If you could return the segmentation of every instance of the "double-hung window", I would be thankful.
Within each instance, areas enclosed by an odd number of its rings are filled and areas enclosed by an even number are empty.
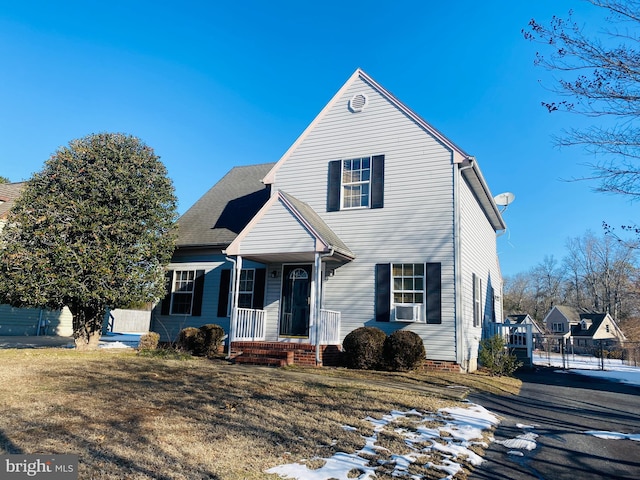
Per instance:
[[[161,315],[175,315],[200,316],[201,312],[205,270],[168,270],[166,276],[167,284],[167,293],[165,298],[162,303],[161,310]]]
[[[370,157],[364,157],[355,159],[343,160],[342,165],[342,209],[369,207],[370,201],[370,184],[371,162]]]
[[[422,308],[424,301],[425,271],[425,264],[399,263],[401,264],[392,264],[392,280],[394,319],[397,321],[402,321],[419,322],[423,321],[422,312]]]
[[[418,322],[430,324],[442,324],[442,268],[440,263],[392,263],[390,264],[376,264],[375,269],[375,317],[377,322],[387,322],[391,321],[404,322]]]
[[[384,207],[384,155],[373,155],[347,159],[329,161],[328,170],[327,212],[354,209],[378,209]]]
[[[255,277],[255,269],[242,269],[240,273],[238,299],[238,308],[252,308],[253,304],[253,300]]]

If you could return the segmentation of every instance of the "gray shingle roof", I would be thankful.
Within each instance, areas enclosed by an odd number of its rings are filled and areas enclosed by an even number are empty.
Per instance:
[[[22,190],[26,184],[26,182],[17,182],[15,183],[8,183],[0,184],[0,219],[5,218],[8,213],[14,202],[19,196]]]
[[[178,219],[178,237],[176,243],[178,247],[199,246],[213,246],[222,248],[230,244],[269,198],[269,187],[265,186],[261,181],[272,167],[274,163],[234,167]]]

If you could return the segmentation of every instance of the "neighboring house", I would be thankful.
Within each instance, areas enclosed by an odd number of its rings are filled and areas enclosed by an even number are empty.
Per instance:
[[[566,306],[554,306],[547,315],[544,320],[547,330],[553,338],[557,339],[556,345],[563,344],[572,348],[575,353],[593,353],[595,349],[604,348],[606,349],[619,346],[626,340],[625,336],[611,316],[607,313],[597,313]]]
[[[519,325],[532,325],[532,329],[533,349],[539,349],[543,348],[544,340],[544,332],[534,319],[527,314],[512,314],[506,316],[504,323],[509,325],[509,323]]]
[[[0,183],[0,230],[1,232],[6,222],[9,211],[13,205],[15,200],[18,198],[25,184],[24,182],[17,182],[15,183]]]
[[[72,335],[72,315],[66,306],[62,311],[28,308],[15,308],[5,304],[0,304],[0,335],[59,335],[68,336]],[[9,211],[25,186],[24,182],[0,184],[0,233],[4,227]]]
[[[428,365],[455,370],[476,370],[478,346],[484,324],[502,318],[502,279],[496,251],[496,233],[506,227],[475,159],[441,134],[360,69],[356,71],[276,164],[234,168],[178,220],[179,243],[168,271],[170,293],[155,311],[152,328],[171,340],[183,326],[219,323],[229,334],[234,350],[266,349],[295,351],[296,361],[309,363],[310,354],[319,365],[331,362],[329,355],[350,331],[362,326],[375,326],[389,333],[402,328],[416,332],[425,342]]]

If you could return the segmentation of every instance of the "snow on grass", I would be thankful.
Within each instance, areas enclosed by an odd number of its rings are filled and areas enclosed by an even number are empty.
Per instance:
[[[621,360],[609,359],[604,360],[604,370],[600,370],[602,365],[600,359],[592,356],[573,355],[569,354],[565,356],[564,366],[562,356],[559,354],[534,353],[534,364],[562,368],[566,367],[573,373],[612,380],[627,384],[640,386],[640,367],[625,365]]]
[[[421,480],[424,476],[409,472],[411,465],[418,462],[422,468],[431,468],[445,473],[448,480],[463,469],[462,460],[476,466],[481,464],[482,458],[469,448],[478,445],[487,448],[487,443],[482,441],[484,431],[493,428],[499,423],[499,419],[481,406],[469,403],[467,407],[444,408],[435,413],[422,413],[414,409],[406,412],[393,411],[379,419],[369,417],[365,418],[373,427],[373,435],[364,438],[365,446],[360,450],[352,454],[340,452],[327,459],[316,459],[324,462],[320,468],[311,469],[302,462],[276,466],[265,473],[277,474],[282,478],[293,479],[316,480],[336,479],[341,480],[354,479],[363,480],[376,478],[376,467],[380,466],[391,473],[393,477]],[[403,437],[409,453],[397,454],[378,444],[379,433],[389,429]],[[350,430],[355,427],[345,425],[341,427]],[[380,452],[389,453],[383,459]],[[424,458],[434,459],[425,463]],[[407,423],[413,424],[411,428],[407,428]]]

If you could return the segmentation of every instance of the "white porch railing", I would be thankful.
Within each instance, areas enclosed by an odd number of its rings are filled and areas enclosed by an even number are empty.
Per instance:
[[[511,348],[526,349],[528,358],[532,358],[533,343],[532,324],[496,323],[489,323],[486,327],[486,337],[488,338],[497,335],[501,335],[503,337],[506,347]]]
[[[341,312],[322,309],[320,310],[319,327],[319,345],[336,345],[340,343]]]
[[[237,308],[235,326],[232,341],[265,341],[266,311],[264,310],[259,310],[243,308]]]
[[[238,308],[234,325],[232,341],[264,341],[266,338],[266,311],[243,308]],[[336,311],[326,310],[320,310],[319,327],[319,345],[336,345],[340,344],[341,313]],[[314,332],[312,331],[311,343],[315,344]]]

